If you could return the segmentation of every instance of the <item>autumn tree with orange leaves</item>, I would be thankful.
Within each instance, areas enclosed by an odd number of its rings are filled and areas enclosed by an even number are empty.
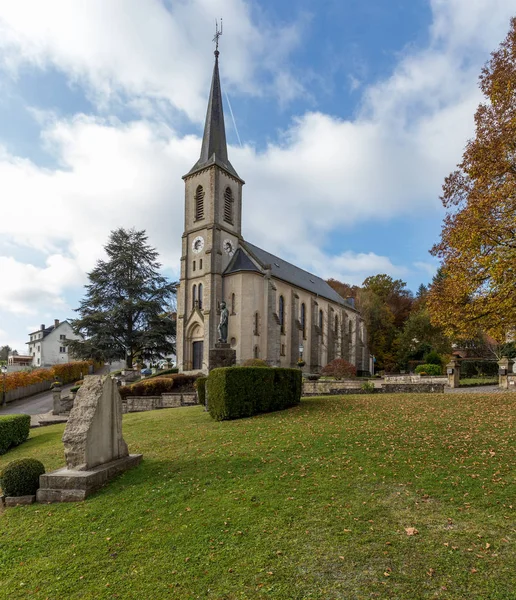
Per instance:
[[[500,342],[514,329],[516,321],[516,18],[512,18],[508,35],[483,69],[480,78],[480,87],[485,97],[475,113],[476,136],[468,142],[462,160],[457,169],[446,178],[443,188],[442,202],[447,211],[442,230],[440,242],[433,247],[431,253],[441,259],[440,277],[436,278],[429,293],[428,304],[434,324],[442,326],[447,334],[459,337],[472,337],[482,330]]]

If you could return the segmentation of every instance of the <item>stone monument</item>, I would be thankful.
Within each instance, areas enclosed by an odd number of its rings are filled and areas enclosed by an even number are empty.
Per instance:
[[[140,463],[142,454],[130,455],[126,444],[122,436],[122,404],[116,383],[110,376],[91,376],[85,377],[84,383],[78,391],[63,437],[66,467],[40,476],[40,488],[37,492],[37,502],[58,502],[83,500],[101,487],[116,475]]]
[[[218,327],[219,338],[214,348],[210,349],[209,354],[209,360],[210,370],[221,367],[227,367],[235,365],[236,361],[236,352],[227,341],[228,333],[229,312],[224,301],[220,302],[220,319]]]
[[[222,301],[220,305],[221,312],[220,319],[218,327],[219,337],[218,342],[222,344],[227,344],[229,312],[224,301]]]

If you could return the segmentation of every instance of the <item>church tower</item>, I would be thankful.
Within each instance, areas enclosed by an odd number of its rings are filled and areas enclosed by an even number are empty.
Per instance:
[[[219,304],[224,298],[222,274],[242,240],[241,229],[242,187],[244,183],[231,164],[228,158],[218,60],[218,47],[215,51],[215,61],[200,156],[198,161],[183,178],[185,182],[185,220],[182,246],[180,284],[178,289],[177,348],[178,368],[182,371],[209,371],[209,351],[218,340]]]

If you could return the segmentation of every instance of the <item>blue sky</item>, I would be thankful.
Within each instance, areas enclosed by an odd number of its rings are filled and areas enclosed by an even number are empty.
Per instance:
[[[384,272],[403,279],[413,291],[430,280],[437,264],[427,251],[438,238],[443,215],[438,195],[444,178],[460,160],[465,141],[473,135],[473,113],[481,98],[476,84],[481,67],[506,34],[510,17],[516,13],[516,0],[284,0],[111,0],[66,0],[0,2],[0,178],[2,182],[2,210],[0,214],[0,345],[7,343],[23,352],[28,332],[43,324],[73,316],[89,271],[101,255],[110,231],[117,226],[146,228],[150,243],[158,248],[167,275],[177,278],[184,203],[182,176],[197,159],[212,68],[214,17],[224,17],[220,64],[223,89],[230,99],[242,146],[226,105],[226,125],[232,163],[245,181],[243,237],[319,275],[359,284],[369,275]]]

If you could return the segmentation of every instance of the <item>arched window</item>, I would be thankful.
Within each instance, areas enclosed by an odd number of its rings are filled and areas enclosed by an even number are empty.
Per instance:
[[[259,348],[256,344],[256,346],[254,346],[254,358],[257,359],[259,358]]]
[[[301,318],[302,334],[304,339],[306,339],[306,307],[304,303],[302,303],[301,308]]]
[[[352,333],[353,331],[352,322],[350,319],[349,324],[349,336],[351,340]]]
[[[284,297],[280,295],[279,302],[279,310],[280,330],[283,335],[285,333],[284,312],[285,312],[284,307]]]
[[[195,308],[197,299],[197,287],[194,283],[192,290],[192,308]]]
[[[227,187],[224,193],[224,221],[229,222],[227,223],[233,224],[233,206],[234,202],[233,195],[231,189]]]
[[[335,317],[335,327],[334,331],[336,336],[338,336],[339,326],[339,322],[337,314]]]
[[[198,303],[199,309],[202,309],[203,303],[203,286],[201,282],[198,286]]]
[[[323,326],[323,312],[321,309],[319,312],[319,327],[322,334]]]
[[[235,307],[236,309],[236,297],[234,293],[232,293],[231,298],[231,313],[232,315],[236,314]]]
[[[259,313],[257,312],[255,312],[254,317],[254,335],[259,335]]]
[[[196,189],[195,198],[195,221],[204,219],[204,192],[203,188],[200,184]]]

